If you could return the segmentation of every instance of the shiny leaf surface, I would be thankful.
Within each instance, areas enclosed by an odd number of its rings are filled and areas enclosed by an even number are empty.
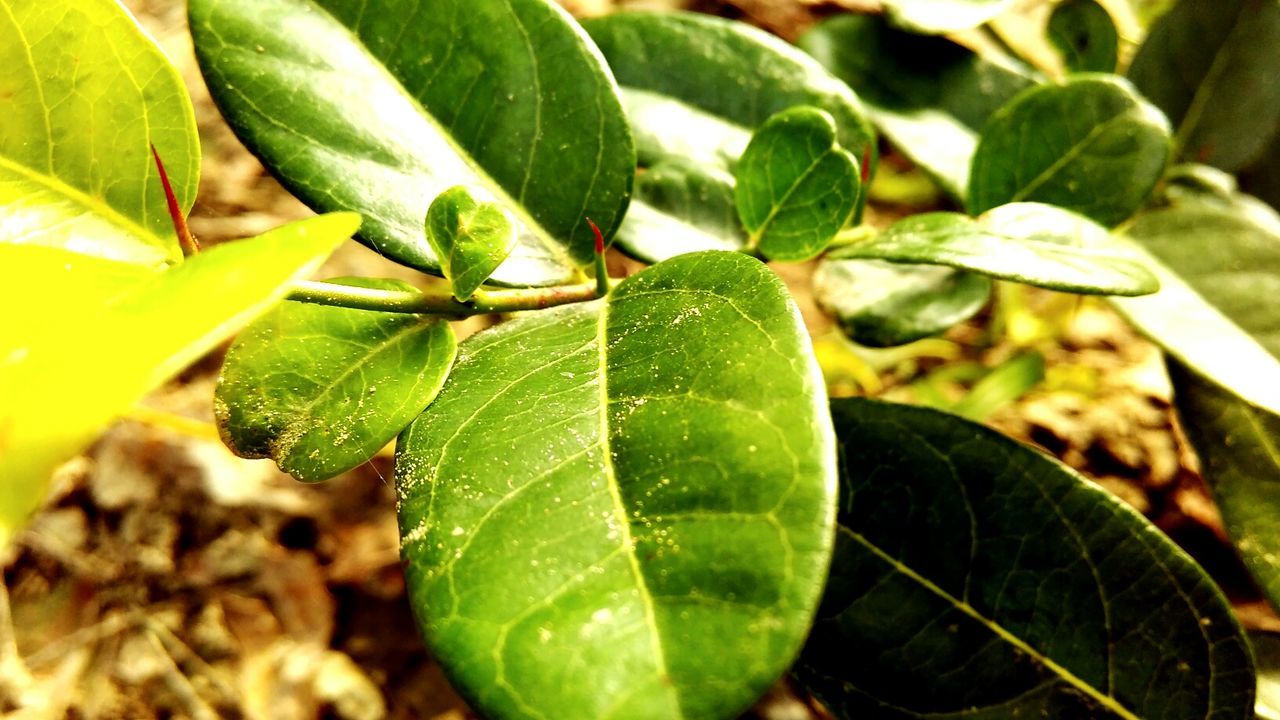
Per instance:
[[[1038,87],[1024,92],[992,116],[984,128],[974,156],[970,178],[968,207],[976,214],[1005,203],[1024,201],[1044,202],[1072,210],[1110,227],[1126,219],[1143,203],[1162,174],[1169,156],[1169,126],[1161,112],[1142,99],[1126,81],[1113,75],[1081,74],[1068,78],[1063,84]]]
[[[492,278],[501,285],[545,285],[568,281],[593,257],[594,238],[584,218],[593,218],[609,237],[622,219],[636,166],[631,138],[613,80],[588,38],[564,11],[544,0],[196,0],[190,3],[190,22],[200,64],[215,101],[238,136],[290,190],[317,210],[355,209],[365,216],[361,239],[373,249],[410,266],[437,273],[440,266],[423,233],[423,220],[432,199],[454,184],[480,185],[495,194],[519,219],[519,245]]]
[[[29,309],[57,330],[18,336],[0,335],[0,477],[0,546],[6,543],[15,529],[40,503],[53,468],[83,449],[101,427],[147,392],[226,339],[289,292],[289,282],[314,270],[337,245],[357,230],[359,218],[351,214],[337,214],[298,222],[250,240],[220,244],[176,267],[140,280],[116,269],[113,277],[102,278],[103,260],[87,263],[67,257],[60,271],[48,260],[55,249],[0,245],[11,281],[0,286],[0,300],[10,307],[33,296],[56,296],[65,285],[83,302],[72,312],[58,312],[58,307]],[[42,268],[53,273],[35,275]]]
[[[1176,128],[1176,147],[1184,158],[1236,171],[1258,156],[1280,127],[1280,85],[1274,81],[1280,70],[1280,3],[1275,0],[1182,0],[1154,24],[1127,73],[1138,89],[1168,116]]]
[[[896,25],[910,31],[925,34],[943,34],[973,28],[985,23],[1013,6],[1013,0],[883,0],[888,18]]]
[[[198,183],[199,145],[191,103],[177,71],[122,7],[112,0],[0,0],[0,106],[5,110],[0,129],[0,243],[36,244],[151,266],[182,260],[148,143],[155,145],[165,162],[182,210],[190,209]]]
[[[840,718],[1122,718],[1126,720],[1201,717],[1246,719],[1252,710],[1254,679],[1246,640],[1230,608],[1212,581],[1189,557],[1130,508],[1053,459],[993,431],[937,410],[844,398],[831,403],[841,452],[841,504],[835,557],[819,617],[797,668],[798,678]]]
[[[709,252],[683,255],[627,278],[606,299],[522,316],[463,342],[456,365],[437,401],[400,437],[395,468],[410,598],[432,651],[472,706],[489,717],[595,719],[733,718],[788,668],[809,627],[829,560],[835,497],[835,452],[822,379],[799,315],[781,281],[757,260],[738,253]]]
[[[819,265],[813,280],[815,298],[823,308],[835,316],[845,334],[854,342],[873,347],[885,347],[904,344],[942,332],[974,315],[986,304],[991,292],[991,281],[984,276],[939,266],[898,264],[875,260],[838,259],[826,258]]]
[[[331,478],[370,459],[426,408],[442,385],[456,354],[456,338],[446,321],[428,316],[379,312],[285,301],[246,327],[226,355],[213,403],[220,433],[227,446],[242,457],[272,459],[295,478],[310,482]],[[360,278],[329,282],[388,290],[414,291],[413,286],[401,281]]]
[[[425,224],[426,235],[440,263],[443,274],[451,283],[454,296],[461,301],[467,301],[511,253],[518,241],[514,219],[500,204],[488,198],[481,189],[470,189],[465,186],[456,186],[439,195],[429,207]]]
[[[773,115],[797,105],[811,105],[827,112],[836,120],[838,142],[857,157],[870,147],[874,164],[875,133],[856,95],[809,56],[774,36],[741,23],[694,13],[624,12],[582,21],[615,72],[635,134],[639,161],[643,168],[680,166],[678,181],[695,193],[705,191],[722,198],[725,178],[730,178],[753,132]],[[746,246],[746,235],[736,222],[726,224],[712,219],[695,202],[669,202],[680,190],[668,184],[660,197],[639,179],[635,207],[626,220],[616,245],[635,257],[654,262],[681,252]],[[718,215],[719,204],[709,214]]]
[[[821,252],[850,220],[856,207],[860,188],[858,161],[837,142],[835,120],[827,112],[808,106],[799,106],[774,115],[754,135],[736,169],[735,202],[742,224],[750,232],[750,246],[772,260],[799,261],[811,258]]]
[[[857,92],[877,128],[904,154],[927,171],[949,195],[962,199],[967,186],[971,160],[982,125],[993,112],[1035,81],[1028,70],[986,59],[960,45],[940,37],[922,36],[891,28],[883,19],[872,16],[848,14],[835,16],[816,25],[801,37],[797,44]]]
[[[896,262],[944,265],[1031,285],[1084,294],[1144,295],[1159,288],[1156,278],[1109,236],[1104,228],[1083,217],[1057,207],[1035,203],[1015,203],[993,209],[975,220],[958,213],[937,212],[920,214],[900,220],[875,237],[842,247],[832,253],[833,257],[889,260]]]

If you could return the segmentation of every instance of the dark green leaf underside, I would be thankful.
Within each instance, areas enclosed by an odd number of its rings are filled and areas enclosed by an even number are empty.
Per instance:
[[[402,535],[411,599],[430,645],[456,685],[482,713],[502,718],[730,718],[743,710],[788,667],[808,628],[829,557],[834,506],[834,450],[821,380],[800,317],[780,281],[756,260],[737,253],[695,253],[675,258],[627,279],[604,300],[524,316],[466,341],[444,391],[400,439],[396,468]]]
[[[190,3],[190,22],[201,67],[214,99],[237,134],[285,185],[316,209],[354,209],[366,216],[361,238],[374,249],[408,265],[438,273],[438,263],[424,236],[422,224],[430,201],[451,185],[469,184],[487,187],[520,219],[520,244],[493,277],[498,284],[545,285],[569,280],[592,258],[593,238],[585,219],[589,217],[611,236],[626,208],[635,166],[631,136],[611,77],[581,29],[558,7],[543,0],[196,0]]]
[[[946,267],[890,263],[876,260],[826,259],[819,265],[814,277],[814,294],[818,302],[836,318],[845,334],[855,342],[876,348],[903,344],[942,332],[974,315],[986,304],[991,292],[991,281],[983,276]]]
[[[1048,22],[1047,37],[1062,57],[1067,70],[1077,72],[1115,72],[1118,55],[1118,34],[1114,23],[1106,9],[1095,0],[1068,0],[1054,7]]]
[[[220,432],[226,444],[242,457],[273,459],[286,472],[305,482],[331,478],[368,460],[423,411],[441,387],[455,356],[456,342],[448,323],[432,317],[284,302],[246,328],[226,356],[213,404]],[[330,281],[341,284],[390,290],[413,291],[413,286],[401,281],[359,278]]]
[[[1004,436],[948,414],[921,408],[850,399],[833,401],[832,408],[842,452],[842,491],[837,548],[823,608],[796,672],[840,718],[1010,717],[1159,719],[1196,717],[1247,718],[1253,702],[1253,675],[1246,642],[1230,608],[1210,579],[1176,546],[1120,502],[1055,461]]]

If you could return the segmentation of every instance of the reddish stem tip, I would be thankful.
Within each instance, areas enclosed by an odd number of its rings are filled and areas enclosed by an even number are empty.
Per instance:
[[[188,227],[162,161],[155,147],[152,143],[150,148],[159,174],[166,200],[167,208],[181,247],[185,256],[195,255],[199,250],[199,245]]]
[[[869,144],[864,147],[862,155],[860,169],[861,181],[864,185],[868,181],[870,172],[871,150],[871,146]]]
[[[590,218],[586,218],[586,221],[590,227],[594,235],[595,241],[595,253],[598,255],[602,255],[605,251],[605,246],[602,233],[598,227]]]

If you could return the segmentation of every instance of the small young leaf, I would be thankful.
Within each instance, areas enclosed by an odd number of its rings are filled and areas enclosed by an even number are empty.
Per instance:
[[[0,335],[0,478],[0,546],[5,545],[12,532],[40,502],[53,468],[85,447],[100,428],[145,393],[223,341],[286,294],[292,281],[309,273],[359,227],[359,216],[347,213],[319,217],[288,225],[253,239],[220,244],[171,269],[142,277],[116,274],[103,280],[99,275],[105,261],[84,262],[61,250],[0,244],[0,259],[11,277],[0,285],[0,302],[6,307],[28,306],[24,312],[42,319],[48,330],[24,335]],[[84,301],[71,312],[55,300],[48,308],[30,306],[31,297],[59,298],[65,290]],[[61,271],[48,253],[65,254]],[[52,274],[27,272],[44,268]],[[94,287],[95,299],[84,288]]]
[[[240,457],[273,459],[282,470],[309,483],[334,477],[370,459],[428,406],[442,385],[456,354],[456,339],[447,322],[427,316],[378,312],[285,301],[244,329],[226,356],[213,402],[222,440]],[[414,290],[403,281],[354,278],[329,281],[341,284],[389,290]]]
[[[875,260],[838,259],[826,258],[819,265],[813,280],[815,297],[819,304],[835,316],[845,334],[856,343],[874,347],[886,347],[904,344],[942,332],[974,315],[986,304],[991,292],[991,282],[987,277],[946,267],[898,264]]]
[[[992,116],[983,130],[974,156],[970,178],[968,205],[974,215],[1006,203],[1034,200],[1070,209],[1110,227],[1126,219],[1143,203],[1162,174],[1169,156],[1169,126],[1161,112],[1141,98],[1128,82],[1112,75],[1078,74],[1061,84],[1039,87],[1025,91]]]
[[[1175,144],[1181,158],[1236,171],[1258,157],[1280,125],[1280,83],[1275,82],[1280,70],[1280,4],[1272,0],[1182,0],[1154,24],[1127,73],[1137,88],[1169,117],[1176,127]]]
[[[1142,295],[1154,292],[1160,287],[1154,276],[1123,250],[1123,245],[1111,239],[1106,229],[1081,216],[1054,206],[1033,203],[1015,203],[996,208],[975,220],[958,213],[939,212],[916,215],[900,220],[872,239],[842,247],[831,254],[835,258],[858,258],[944,265],[1031,285],[1081,294]]]
[[[774,115],[753,136],[736,169],[735,202],[741,221],[750,234],[750,247],[772,260],[802,261],[819,254],[851,219],[857,203],[860,188],[858,160],[838,143],[834,119],[827,112],[808,106],[799,106]]]
[[[856,91],[879,130],[904,154],[930,174],[947,194],[962,199],[968,183],[969,168],[979,133],[988,116],[1018,93],[1036,83],[1033,74],[1025,68],[981,56],[945,38],[917,35],[892,28],[882,18],[868,15],[844,14],[822,21],[799,39],[798,45]]]
[[[610,72],[584,32],[563,9],[548,0],[192,0],[188,7],[196,54],[212,96],[238,136],[291,191],[318,210],[353,209],[366,216],[360,239],[376,251],[407,265],[438,274],[440,264],[421,231],[430,201],[457,183],[484,187],[517,216],[519,244],[491,279],[500,285],[549,285],[568,282],[593,259],[594,237],[584,218],[591,217],[611,238],[626,211],[636,164],[631,134]]]
[[[982,25],[1010,8],[1015,0],[883,0],[889,20],[895,25],[909,31],[922,34],[942,34],[965,30]]]
[[[199,140],[190,99],[177,70],[120,4],[112,0],[42,0],[5,3],[0,25],[0,99],[4,114],[0,127],[0,243],[36,244],[151,266],[183,260],[148,144],[153,144],[163,156],[181,209],[188,212],[195,197],[199,171]]]
[[[402,435],[397,448],[396,481],[409,595],[429,645],[460,692],[487,718],[733,719],[786,670],[803,640],[819,598],[833,538],[836,458],[822,378],[799,314],[781,281],[760,262],[738,252],[685,254],[627,278],[603,300],[528,314],[468,339],[440,396]]]
[[[426,235],[440,263],[443,274],[450,282],[456,299],[466,302],[510,254],[518,242],[515,223],[510,213],[497,201],[478,199],[488,196],[482,189],[456,185],[438,196],[429,207],[425,224]]]
[[[1189,557],[1138,514],[1057,461],[989,429],[940,411],[859,399],[833,400],[832,411],[841,448],[841,499],[836,552],[819,616],[797,667],[797,678],[839,718],[1068,718],[1170,720],[1192,717],[1248,719],[1254,701],[1252,668],[1246,639],[1228,603],[1207,575]]]
[[[1017,400],[1043,381],[1045,373],[1043,356],[1037,352],[1028,352],[1003,362],[975,383],[966,395],[949,408],[950,412],[976,422],[981,422],[1000,407]]]
[[[617,75],[624,103],[636,137],[638,160],[647,173],[662,165],[675,193],[686,183],[692,196],[705,192],[713,196],[714,209],[707,213],[696,204],[677,201],[670,195],[656,199],[644,189],[643,173],[637,180],[638,192],[616,243],[623,251],[652,263],[682,252],[745,247],[748,239],[735,217],[727,225],[718,222],[725,179],[732,194],[732,175],[755,129],[774,115],[799,104],[825,109],[835,120],[840,145],[856,154],[875,146],[875,134],[856,95],[811,58],[780,39],[743,23],[688,12],[622,12],[582,21]]]
[[[1095,0],[1066,0],[1055,7],[1050,16],[1047,28],[1048,38],[1061,55],[1067,70],[1075,72],[1115,72],[1118,55],[1118,35],[1114,22],[1106,9]]]

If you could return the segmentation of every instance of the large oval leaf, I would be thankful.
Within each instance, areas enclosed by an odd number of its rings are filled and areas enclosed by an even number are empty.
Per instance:
[[[832,258],[878,259],[899,262],[943,265],[1036,286],[1084,294],[1144,295],[1158,290],[1156,278],[1103,228],[1084,217],[1058,207],[1036,203],[1013,203],[992,209],[975,220],[959,213],[941,212],[917,214],[894,223],[877,236],[847,245],[831,253]]]
[[[1117,301],[1118,308],[1171,355],[1170,371],[1175,383],[1175,400],[1187,432],[1203,462],[1205,476],[1223,514],[1224,521],[1247,566],[1274,605],[1280,607],[1280,498],[1280,453],[1275,442],[1280,430],[1280,317],[1280,217],[1257,217],[1267,209],[1261,205],[1184,196],[1179,204],[1140,215],[1126,232],[1152,254],[1150,266],[1161,274],[1162,291],[1147,298]]]
[[[991,117],[983,131],[973,159],[969,188],[968,207],[976,214],[1002,204],[1021,201],[1038,201],[1073,210],[1110,227],[1128,218],[1144,202],[1163,172],[1169,156],[1169,126],[1162,113],[1141,98],[1122,78],[1100,74],[1081,74],[1070,77],[1065,83],[1028,89]]]
[[[970,165],[981,127],[994,111],[1036,81],[1026,69],[985,57],[944,38],[917,35],[892,28],[880,17],[846,14],[821,22],[801,37],[797,44],[855,90],[878,128],[904,154],[927,171],[950,196],[963,198],[967,185]]]
[[[873,260],[841,259],[825,258],[814,274],[814,295],[819,304],[835,316],[846,335],[855,342],[874,347],[884,347],[903,344],[942,332],[976,314],[989,300],[992,284],[988,277],[939,266],[898,264]]]
[[[1247,642],[1224,597],[1196,564],[1130,508],[1056,461],[995,432],[939,411],[866,400],[833,400],[832,409],[842,453],[842,492],[836,552],[823,606],[797,669],[799,678],[841,718],[1113,718],[1155,720],[1166,718],[1249,718],[1255,687]]]
[[[626,279],[607,299],[524,316],[466,341],[443,392],[400,439],[396,468],[403,550],[413,605],[429,644],[460,691],[483,713],[502,718],[662,719],[734,717],[788,667],[809,625],[829,559],[835,494],[835,454],[822,380],[797,311],[780,280],[756,260],[735,252],[686,254]]]
[[[611,75],[581,29],[555,4],[540,0],[196,0],[190,3],[190,23],[200,62],[212,95],[238,136],[290,190],[318,210],[354,209],[366,217],[360,238],[373,249],[411,266],[438,273],[438,262],[423,233],[423,223],[430,201],[453,184],[481,185],[503,200],[521,219],[520,244],[492,278],[500,284],[541,285],[566,281],[593,258],[594,237],[585,219],[591,218],[610,235],[625,212],[635,166],[632,141]]]
[[[222,440],[240,457],[273,458],[282,470],[303,481],[317,481],[336,476],[370,459],[425,409],[441,387],[456,355],[456,339],[447,322],[437,317],[285,302],[269,311],[242,332],[226,355],[214,398],[214,410]],[[414,291],[414,287],[402,281],[349,278],[329,282],[388,290]]]
[[[1280,83],[1274,82],[1280,70],[1280,4],[1274,0],[1183,0],[1155,23],[1127,73],[1137,87],[1175,123],[1177,149],[1183,157],[1233,171],[1257,157],[1276,132],[1280,118]]]
[[[145,265],[181,261],[182,255],[167,212],[165,196],[148,146],[153,143],[164,160],[180,206],[187,211],[194,200],[198,180],[199,144],[191,104],[178,72],[119,4],[111,0],[6,0],[0,13],[0,105],[5,112],[0,127],[0,242],[44,245]]]
[[[771,116],[797,105],[811,105],[830,113],[836,121],[838,144],[860,157],[867,148],[874,154],[874,132],[853,92],[811,58],[776,37],[742,23],[697,14],[625,12],[583,21],[619,80],[636,137],[639,162],[647,168],[669,160],[685,160],[683,174],[687,179],[700,169],[702,177],[690,183],[704,187],[718,186],[717,195],[733,189],[732,172],[753,131]],[[637,187],[636,212],[624,223],[616,243],[627,252],[652,263],[670,256],[673,245],[683,247],[685,252],[748,246],[747,234],[735,223],[714,227],[701,212],[688,213],[686,204],[652,193],[642,181]]]
[[[0,334],[0,500],[0,548],[27,515],[38,506],[53,468],[85,447],[99,428],[145,393],[223,341],[286,294],[291,281],[314,270],[335,247],[358,229],[359,217],[343,213],[296,223],[250,240],[221,244],[174,268],[142,277],[116,270],[103,278],[101,260],[87,263],[62,250],[0,244],[0,259],[11,280],[0,285],[0,301],[7,307],[27,306],[24,312],[42,319],[47,329],[22,335]],[[60,298],[63,287],[73,288],[69,295],[84,302],[70,308],[55,300],[47,307],[30,306],[30,297]],[[60,263],[50,253],[63,255]]]

